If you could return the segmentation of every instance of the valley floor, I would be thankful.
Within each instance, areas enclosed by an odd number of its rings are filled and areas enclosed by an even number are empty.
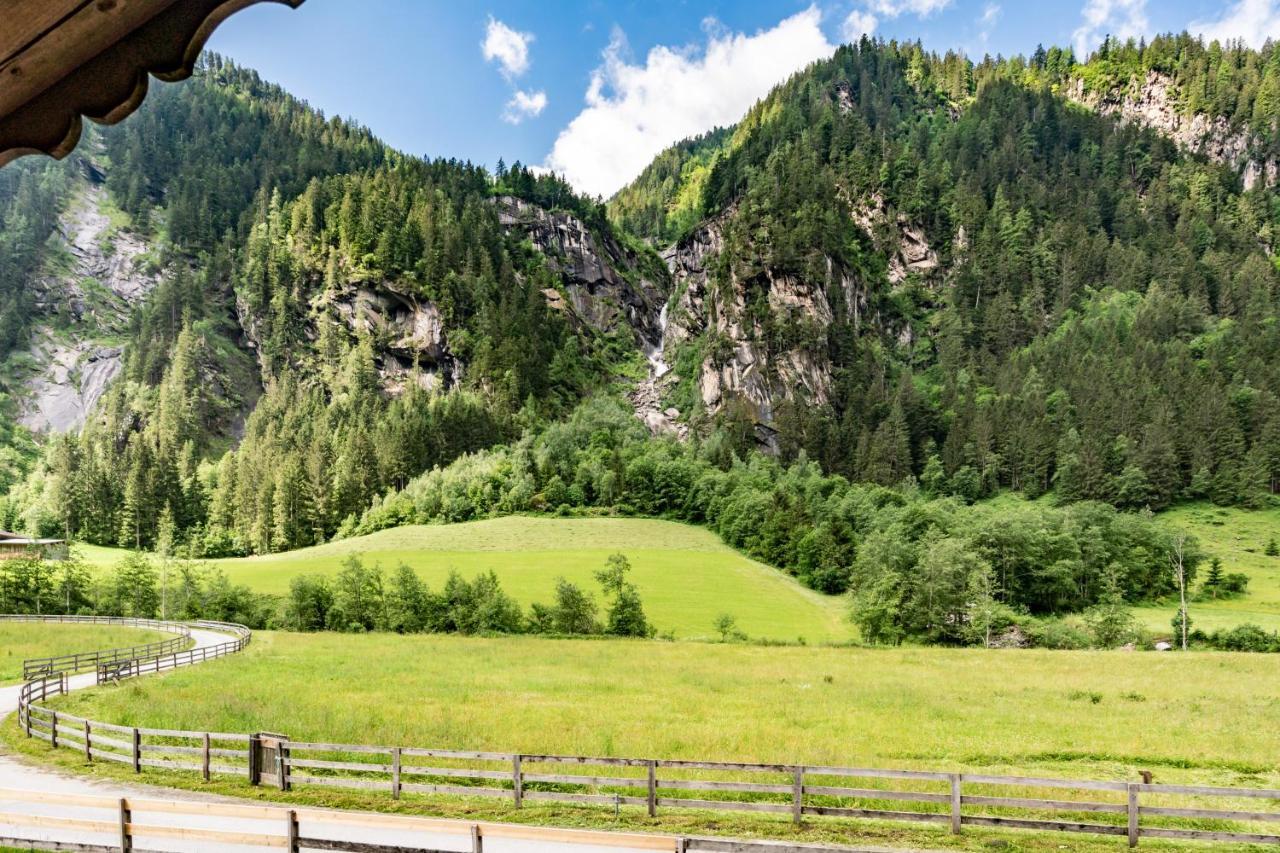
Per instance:
[[[1134,778],[1138,769],[1152,769],[1160,780],[1280,785],[1280,704],[1265,686],[1275,677],[1275,658],[1252,654],[1017,651],[926,648],[875,649],[771,647],[710,643],[271,633],[259,632],[243,656],[72,697],[62,706],[75,714],[132,726],[223,731],[277,730],[300,740],[519,752],[1033,773],[1083,778]]]

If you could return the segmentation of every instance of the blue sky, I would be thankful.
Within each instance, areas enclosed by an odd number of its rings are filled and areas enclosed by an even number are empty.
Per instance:
[[[1280,0],[839,0],[783,0],[779,2],[688,0],[535,2],[467,0],[309,0],[297,10],[262,3],[233,16],[213,36],[209,47],[257,70],[323,111],[357,119],[395,147],[417,155],[455,157],[491,165],[500,158],[556,169],[584,191],[607,196],[636,174],[657,151],[679,139],[734,120],[778,81],[864,31],[884,38],[919,39],[931,50],[959,49],[970,55],[1028,53],[1039,43],[1091,48],[1106,34],[1141,35],[1186,29],[1222,38],[1260,39],[1280,36]]]

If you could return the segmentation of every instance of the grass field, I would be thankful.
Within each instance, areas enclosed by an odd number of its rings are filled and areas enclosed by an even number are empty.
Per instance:
[[[1155,770],[1159,779],[1280,786],[1280,697],[1261,686],[1276,680],[1272,656],[1222,653],[1158,654],[1154,653],[768,647],[716,644],[416,636],[258,633],[244,655],[71,697],[60,707],[102,720],[141,727],[286,732],[295,739],[526,752],[1046,773],[1077,778],[1134,778],[1138,768]]]
[[[149,643],[165,639],[168,635],[149,630],[109,626],[0,622],[0,684],[15,682],[21,679],[23,661],[30,658],[55,656],[83,651],[124,647]]]
[[[1253,511],[1220,507],[1205,502],[1177,507],[1160,516],[1161,520],[1195,534],[1206,554],[1220,556],[1225,572],[1241,572],[1251,577],[1247,594],[1241,598],[1192,602],[1189,608],[1193,627],[1210,631],[1251,621],[1269,630],[1280,630],[1280,557],[1265,556],[1264,550],[1270,537],[1280,538],[1280,508]],[[1160,605],[1140,608],[1135,615],[1151,628],[1171,632],[1170,623],[1177,609],[1177,601],[1171,600]],[[1200,572],[1202,578],[1206,566]]]
[[[594,574],[614,551],[626,554],[633,567],[632,579],[640,589],[647,612],[660,632],[672,631],[680,638],[712,637],[715,618],[726,611],[736,617],[739,628],[753,638],[795,641],[801,637],[812,643],[844,640],[852,637],[843,599],[812,592],[777,570],[742,556],[703,528],[671,522],[643,519],[565,519],[517,516],[459,524],[394,528],[367,536],[281,554],[215,561],[234,581],[268,593],[286,594],[291,577],[308,573],[336,574],[351,553],[391,571],[402,562],[413,567],[434,589],[439,589],[452,568],[468,576],[492,569],[499,575],[503,588],[521,603],[552,602],[556,578],[562,576],[600,595]],[[116,549],[84,548],[85,558],[98,565],[110,565],[124,553]]]

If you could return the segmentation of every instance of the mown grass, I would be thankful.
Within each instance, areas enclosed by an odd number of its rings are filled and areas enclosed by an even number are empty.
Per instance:
[[[285,732],[296,739],[518,752],[1047,773],[1080,778],[1135,778],[1137,769],[1155,769],[1158,778],[1220,783],[1268,780],[1280,788],[1280,695],[1261,687],[1274,681],[1275,661],[1271,656],[1217,653],[1168,654],[937,649],[782,648],[719,644],[414,636],[258,633],[246,654],[194,668],[73,696],[62,705],[73,713],[127,725],[201,730]]]
[[[304,574],[335,575],[350,554],[390,571],[403,562],[412,567],[437,590],[453,568],[468,577],[491,569],[498,574],[504,589],[522,604],[553,601],[556,578],[563,576],[600,596],[594,574],[612,553],[621,552],[628,556],[647,612],[657,629],[684,638],[712,637],[717,616],[727,612],[736,617],[739,628],[753,638],[816,643],[847,640],[853,636],[843,599],[810,591],[779,571],[749,559],[722,543],[712,532],[695,526],[652,519],[602,518],[567,519],[517,516],[451,525],[409,526],[287,553],[214,561],[234,581],[266,593],[287,594],[291,578]],[[81,550],[88,562],[110,566],[125,552],[90,546]]]
[[[1195,535],[1206,553],[1222,559],[1224,572],[1248,574],[1250,581],[1246,595],[1236,598],[1192,602],[1189,608],[1193,627],[1209,631],[1245,623],[1257,624],[1269,630],[1280,630],[1280,558],[1264,554],[1268,540],[1274,537],[1280,540],[1280,506],[1256,511],[1221,507],[1208,503],[1194,503],[1175,508],[1161,515],[1161,520]],[[1169,601],[1138,609],[1137,616],[1154,630],[1172,633],[1170,623],[1177,609],[1177,601]],[[1200,569],[1201,580],[1207,566]]]
[[[1260,687],[1274,679],[1274,662],[1269,656],[1215,653],[1168,654],[920,649],[842,649],[632,641],[259,633],[243,655],[54,701],[60,710],[126,725],[197,730],[284,732],[299,740],[541,753],[728,760],[926,769],[1135,781],[1139,770],[1152,770],[1159,782],[1280,787],[1280,697]],[[303,788],[284,794],[227,777],[204,783],[193,773],[148,772],[143,780],[214,792],[317,805],[535,823],[963,849],[1114,850],[1122,841],[971,828],[957,839],[937,829],[887,823],[814,819],[798,830],[781,817],[667,810],[651,821],[640,809],[609,810],[532,802],[519,812],[505,802],[412,795],[397,803],[384,793]],[[101,761],[87,767],[80,755],[25,739],[10,721],[2,735],[15,751],[93,774],[131,779],[128,768]],[[1143,839],[1144,849],[1188,848]]]
[[[23,661],[30,658],[57,656],[79,652],[141,645],[166,639],[169,635],[152,630],[109,626],[7,622],[0,621],[0,685],[21,680]]]

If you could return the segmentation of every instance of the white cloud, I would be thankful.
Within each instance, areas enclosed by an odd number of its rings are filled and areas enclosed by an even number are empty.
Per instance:
[[[528,92],[516,89],[511,100],[507,103],[503,116],[504,121],[513,124],[518,124],[525,119],[538,116],[547,105],[547,97],[544,91]]]
[[[534,39],[533,34],[521,32],[490,16],[487,24],[485,38],[481,45],[485,61],[497,61],[504,75],[510,79],[521,75],[529,68],[529,55],[528,46]]]
[[[871,10],[886,17],[896,17],[905,13],[909,13],[921,17],[926,17],[950,6],[954,0],[872,0],[867,4]]]
[[[1216,40],[1223,42],[1240,38],[1253,48],[1261,47],[1266,40],[1280,38],[1280,8],[1274,0],[1240,0],[1215,20],[1193,22],[1188,27],[1189,33],[1202,35],[1208,41]]]
[[[1132,37],[1140,37],[1149,34],[1149,24],[1146,14],[1146,0],[1087,0],[1082,10],[1082,24],[1075,31],[1073,35],[1077,57],[1083,61],[1092,50],[1098,46],[1107,35],[1123,40]]]
[[[878,24],[878,18],[870,12],[854,9],[845,19],[842,25],[841,35],[843,40],[848,43],[859,42],[863,35],[870,35],[874,32]]]
[[[988,3],[984,8],[980,20],[983,26],[989,28],[995,24],[1001,13],[1001,7],[995,3]]]
[[[545,164],[565,177],[581,191],[609,196],[641,171],[657,153],[680,139],[737,121],[750,106],[790,74],[835,51],[821,30],[821,12],[813,6],[753,35],[721,33],[715,26],[706,26],[707,44],[701,48],[653,47],[642,65],[627,62],[625,37],[617,32],[586,90],[586,106],[558,136]]]

